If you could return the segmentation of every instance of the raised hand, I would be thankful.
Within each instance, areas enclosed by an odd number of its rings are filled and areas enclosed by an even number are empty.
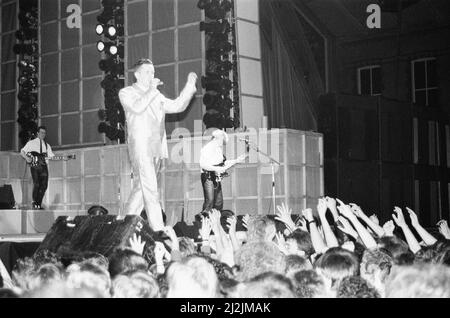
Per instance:
[[[351,209],[351,210],[356,216],[360,218],[364,218],[365,216],[365,215],[361,208],[357,204],[351,203],[349,205]]]
[[[216,210],[217,209],[212,209],[209,214],[209,217],[211,221],[212,228],[220,227],[221,226],[220,219],[221,215],[220,211]]]
[[[154,250],[154,254],[155,260],[157,264],[162,264],[164,255],[165,255],[166,251],[164,246],[162,242],[156,241],[155,244]]]
[[[199,234],[203,242],[204,241],[209,241],[210,235],[212,228],[210,219],[203,216],[201,216],[201,227],[199,231]]]
[[[406,207],[407,212],[408,211],[411,221],[412,226],[416,228],[416,227],[420,226],[420,225],[417,214],[411,209],[408,207]]]
[[[245,214],[242,218],[242,224],[245,229],[248,229],[248,222],[250,218],[250,215],[249,214]]]
[[[395,227],[394,222],[392,220],[388,220],[390,221],[385,222],[383,226],[383,229],[385,233],[384,236],[393,236],[393,231],[394,233]]]
[[[172,244],[171,246],[172,250],[179,250],[179,243],[178,238],[173,228],[169,226],[165,226],[163,229],[163,231],[170,239]]]
[[[378,217],[374,214],[372,214],[369,218],[371,221],[378,225],[379,225],[379,221]]]
[[[193,84],[191,85],[195,85],[196,82],[198,77],[196,73],[192,72],[191,71],[188,75],[188,83]]]
[[[336,208],[339,210],[339,213],[350,220],[354,219],[356,217],[354,213],[352,211],[350,207],[351,206],[345,205],[341,200],[340,203],[342,202],[342,204]]]
[[[307,222],[305,218],[303,217],[299,217],[297,221],[296,222],[296,227],[303,231],[308,232],[307,227]]]
[[[276,240],[276,243],[280,251],[284,254],[288,254],[288,252],[285,239],[282,233],[278,232],[275,236]]]
[[[231,233],[235,233],[236,231],[237,218],[234,216],[230,216],[232,217],[228,217],[226,221],[229,229],[230,234]]]
[[[307,208],[302,211],[302,213],[305,218],[307,222],[313,221],[314,220],[313,213],[311,208]]]
[[[401,208],[397,207],[394,207],[394,212],[397,214],[392,214],[392,217],[394,221],[397,225],[397,226],[402,227],[406,226],[406,223]]]
[[[336,207],[336,200],[333,198],[327,196],[326,199],[325,197],[326,203],[328,208],[331,212],[335,221],[337,221],[339,217],[339,214]]]
[[[450,229],[446,220],[440,220],[438,223],[438,227],[439,231],[446,239],[450,239]]]
[[[358,236],[358,234],[356,230],[354,229],[346,218],[342,216],[340,216],[338,220],[338,229],[347,234],[355,238],[359,237]]]
[[[295,225],[291,218],[292,210],[288,208],[288,206],[283,203],[282,202],[282,206],[277,206],[276,216],[275,219],[278,220],[286,225],[291,232],[295,229]]]
[[[324,218],[326,215],[327,207],[328,209],[327,204],[325,198],[320,198],[318,199],[317,210],[320,218]]]
[[[141,240],[141,237],[135,233],[134,233],[132,237],[129,239],[129,243],[132,250],[141,255],[142,255],[146,242]]]

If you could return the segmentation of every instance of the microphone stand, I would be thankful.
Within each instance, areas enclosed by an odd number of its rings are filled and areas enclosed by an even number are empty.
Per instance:
[[[253,144],[249,141],[245,140],[245,142],[249,148],[250,148],[261,154],[270,160],[271,169],[272,181],[272,199],[273,213],[275,213],[276,206],[275,199],[275,193],[276,195],[275,188],[275,173],[274,166],[276,163],[279,167],[281,165],[280,163],[268,154],[260,150],[259,147]]]

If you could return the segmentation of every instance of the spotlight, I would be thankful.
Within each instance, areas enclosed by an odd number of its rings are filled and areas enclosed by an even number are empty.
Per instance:
[[[33,28],[25,28],[17,30],[15,34],[16,38],[22,41],[30,39],[37,38],[37,29]]]
[[[225,94],[232,88],[232,83],[229,79],[223,78],[216,74],[209,74],[206,76],[202,76],[201,80],[201,84],[203,88],[204,88],[208,91],[214,91]]]
[[[102,41],[98,41],[96,46],[98,51],[101,52],[103,52],[105,50],[106,46],[104,42]]]
[[[103,34],[105,30],[105,26],[104,25],[99,23],[98,25],[97,23],[95,30],[97,35],[101,35]]]
[[[110,39],[112,40],[116,38],[117,31],[116,27],[111,25],[112,26],[108,26],[106,36]]]
[[[229,22],[224,20],[221,22],[211,22],[207,23],[202,21],[200,23],[200,31],[204,31],[209,34],[215,33],[222,34],[230,32],[231,28]]]
[[[108,47],[107,52],[108,53],[111,55],[117,55],[121,58],[125,57],[124,56],[124,46],[122,45],[117,45],[113,44]]]
[[[105,5],[103,12],[99,15],[97,17],[97,21],[102,24],[106,25],[109,21],[113,19],[114,12],[112,7],[106,7]]]
[[[118,47],[115,45],[111,45],[108,50],[108,52],[112,55],[116,55],[118,52]]]
[[[229,110],[233,105],[232,101],[229,97],[219,94],[206,93],[203,98],[203,102],[205,105],[207,110],[212,109],[218,109],[222,108],[227,109]]]
[[[228,60],[224,61],[210,60],[208,62],[207,69],[206,73],[214,73],[219,75],[222,76],[228,75],[231,70],[232,70],[233,64],[229,61]]]
[[[35,43],[31,44],[15,44],[13,47],[13,52],[17,55],[22,54],[31,55],[34,53],[38,52],[38,45]]]

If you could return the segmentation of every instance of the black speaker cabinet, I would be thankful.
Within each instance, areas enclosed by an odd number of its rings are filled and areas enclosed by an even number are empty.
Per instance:
[[[96,216],[86,215],[73,218],[64,216],[58,217],[40,245],[36,253],[42,250],[47,250],[57,253],[60,257],[68,258],[86,251],[96,252],[108,257],[116,247],[124,247],[129,246],[128,242],[135,232],[141,237],[141,240],[146,242],[146,247],[153,246],[155,241],[153,237],[154,233],[147,221],[136,215],[128,215],[123,218],[113,215],[100,215]]]
[[[0,209],[13,209],[15,205],[15,200],[13,192],[12,187],[10,184],[6,184],[1,187],[0,188]]]

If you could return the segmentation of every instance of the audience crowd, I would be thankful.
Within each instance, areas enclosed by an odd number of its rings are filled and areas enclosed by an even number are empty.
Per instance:
[[[277,206],[276,216],[246,215],[241,218],[246,231],[237,231],[237,217],[228,211],[226,215],[214,209],[199,216],[199,238],[178,237],[172,227],[167,226],[164,231],[168,240],[144,243],[136,234],[129,240],[129,247],[117,249],[108,257],[89,251],[69,260],[48,251],[41,251],[32,257],[19,260],[10,275],[0,261],[0,297],[139,298],[370,298],[446,298],[450,297],[450,228],[445,220],[440,221],[436,233],[426,230],[419,222],[417,214],[407,207],[403,210],[397,206],[393,210],[392,219],[381,225],[376,215],[368,215],[355,203],[346,204],[338,199],[327,197],[318,199],[317,210],[305,209],[295,219],[287,205]]]

